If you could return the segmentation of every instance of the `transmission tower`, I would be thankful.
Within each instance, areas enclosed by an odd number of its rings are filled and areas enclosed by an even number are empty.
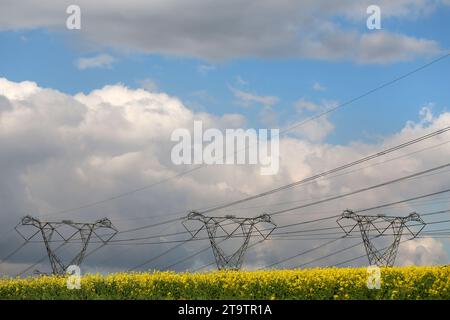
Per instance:
[[[255,231],[265,240],[273,231],[277,225],[272,221],[271,216],[267,214],[263,214],[253,218],[239,218],[232,215],[228,215],[221,217],[209,217],[197,212],[191,211],[183,221],[183,225],[192,237],[196,237],[201,230],[206,229],[215,259],[218,270],[239,270],[242,266],[244,255],[248,246],[250,238]],[[241,245],[235,251],[230,254],[225,253],[223,247],[219,245],[231,238],[242,238]],[[194,230],[188,228],[187,223],[190,221],[198,221],[202,223],[201,227]],[[264,224],[270,227],[263,229],[258,228],[257,224]]]
[[[67,268],[71,265],[75,265],[80,266],[85,256],[86,250],[91,239],[94,237],[105,244],[115,236],[118,232],[109,219],[105,218],[98,220],[93,223],[86,223],[74,222],[70,220],[64,220],[56,222],[42,221],[29,215],[22,218],[21,221],[15,228],[18,234],[27,242],[41,234],[50,262],[53,274],[57,275],[61,275],[65,273]],[[75,257],[66,264],[55,253],[57,249],[52,249],[52,244],[56,242],[61,242],[65,244],[76,241],[82,245]],[[20,231],[24,226],[29,227],[33,227],[37,230],[28,235],[24,235],[24,230]],[[108,233],[103,233],[105,231]]]
[[[401,237],[405,228],[411,235],[414,239],[422,231],[426,224],[421,218],[420,215],[415,212],[403,217],[387,216],[382,214],[376,215],[359,215],[350,210],[345,210],[337,222],[344,232],[348,235],[358,226],[361,234],[367,255],[370,264],[380,266],[393,266],[395,261]],[[392,236],[392,241],[390,245],[379,250],[374,244],[374,240],[384,235],[387,236]],[[354,220],[354,224],[344,226],[340,222],[343,220]],[[415,232],[412,227],[417,227]],[[393,233],[388,234],[389,231]]]

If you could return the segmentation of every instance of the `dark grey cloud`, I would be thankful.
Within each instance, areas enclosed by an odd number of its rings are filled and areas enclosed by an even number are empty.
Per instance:
[[[440,51],[439,44],[431,39],[420,39],[387,31],[359,33],[367,18],[366,9],[372,1],[341,1],[251,0],[211,1],[199,0],[117,1],[93,1],[82,0],[77,2],[82,11],[82,29],[78,31],[67,31],[68,35],[81,40],[93,49],[112,47],[120,50],[193,57],[211,60],[216,60],[251,57],[270,58],[286,57],[331,60],[349,60],[361,63],[387,63],[412,59],[435,54]],[[57,31],[64,31],[66,15],[65,10],[71,1],[56,1],[6,0],[0,4],[0,30],[12,30],[42,27]],[[383,19],[396,18],[413,20],[434,11],[439,2],[432,0],[398,0],[394,1],[379,1]],[[339,20],[347,21],[345,26]]]

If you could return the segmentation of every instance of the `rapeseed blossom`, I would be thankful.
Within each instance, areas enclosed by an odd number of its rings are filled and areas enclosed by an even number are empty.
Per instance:
[[[297,270],[233,271],[221,271],[201,273],[150,272],[140,273],[119,273],[107,275],[83,275],[81,281],[81,290],[69,290],[66,285],[67,277],[59,276],[44,276],[24,278],[0,278],[0,299],[236,299],[402,299],[450,299],[450,266],[431,266],[429,267],[397,267],[381,269],[381,289],[368,289],[367,284],[367,268],[317,268]]]

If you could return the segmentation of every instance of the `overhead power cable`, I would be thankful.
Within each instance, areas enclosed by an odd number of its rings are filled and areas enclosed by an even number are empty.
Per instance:
[[[6,256],[1,259],[0,265],[4,263],[17,253],[27,244],[28,244],[28,241],[25,241],[18,247]]]
[[[135,266],[129,269],[129,271],[133,271],[138,269],[156,260],[174,250],[180,247],[188,242],[192,240],[192,238],[185,240],[178,244],[170,248],[162,253]]]
[[[275,263],[273,263],[262,268],[268,268],[282,263],[293,259],[297,257],[321,248],[333,243],[341,239],[358,238],[360,237],[352,237],[343,235],[345,236],[337,238],[332,238],[327,242],[316,247],[297,254]],[[329,229],[342,229],[339,227],[331,227],[327,228],[321,228],[309,230],[301,230],[289,232],[277,233],[272,233],[271,237],[284,234],[297,233],[302,233],[310,231],[319,231]],[[422,214],[420,216],[426,216],[448,212],[450,211],[450,210],[442,210],[438,211],[430,212]],[[195,272],[209,266],[214,264],[214,261],[192,270]],[[208,247],[182,260],[184,261],[189,259],[207,250],[210,247]],[[427,224],[436,224],[450,222],[450,220],[443,220],[439,221],[435,221]],[[347,248],[339,252],[345,251],[363,243],[363,242],[357,244]],[[282,227],[287,227],[295,225],[298,225],[298,223],[293,224],[281,226]],[[429,196],[437,193],[429,193],[431,194],[420,196],[422,197]],[[322,219],[333,218],[337,216],[332,216]],[[326,256],[319,259],[319,260],[331,256],[329,255]],[[366,255],[361,256],[356,258],[366,257]],[[304,239],[292,239],[295,240],[306,240]],[[418,197],[410,198],[411,199],[415,199]],[[267,240],[275,240],[270,238]],[[323,240],[329,240],[327,239],[320,239]],[[308,237],[308,234],[304,235]],[[409,199],[403,200],[408,201]],[[336,232],[332,234],[337,234]],[[257,245],[258,243],[253,244]]]
[[[49,256],[45,255],[37,261],[31,265],[29,266],[25,269],[17,274],[16,277],[19,277],[23,275],[36,266],[44,261],[44,260]],[[63,242],[57,247],[52,251],[56,252],[62,247],[67,244],[67,242]]]
[[[449,57],[450,53],[446,53],[412,70],[385,82],[375,87],[334,107],[319,113],[299,122],[295,123],[280,131],[279,135],[284,134],[315,120],[353,103],[402,80],[443,60]],[[57,215],[61,214],[84,209],[99,205],[111,201],[142,191],[146,190],[174,179],[179,178],[205,167],[205,165],[203,164],[176,174],[156,182],[134,189],[100,200],[91,202],[80,206],[54,212],[44,215],[47,216]],[[243,151],[250,147],[246,146]],[[235,151],[239,152],[240,150]]]
[[[281,214],[295,210],[300,209],[327,202],[335,200],[364,192],[386,186],[395,183],[416,177],[431,172],[445,168],[450,166],[450,163],[446,163],[446,164],[438,166],[425,170],[417,172],[413,174],[408,175],[398,178],[387,181],[382,183],[359,189],[321,200],[302,205],[273,212],[268,215],[272,216]]]
[[[260,197],[271,193],[272,192],[279,192],[275,190],[282,190],[291,186],[313,180],[326,175],[330,173],[339,171],[349,167],[356,164],[369,160],[376,156],[379,156],[387,154],[393,151],[394,149],[397,150],[404,147],[432,137],[441,134],[450,130],[450,126],[433,132],[416,139],[408,141],[402,144],[383,151],[377,153],[368,157],[363,158],[359,160],[345,165],[302,180],[284,186],[264,193],[247,198],[239,200],[241,202],[251,200],[250,198],[256,197]],[[157,223],[130,229],[119,232],[120,233],[124,233],[136,231],[158,226],[178,221],[184,218],[180,216],[176,218]],[[220,208],[224,208],[236,204],[236,202],[232,202],[221,206],[222,207],[213,207],[201,212],[208,212]],[[184,231],[176,234],[188,234]],[[321,201],[328,201],[325,199]],[[277,212],[272,214],[278,214]]]
[[[346,235],[340,237],[339,238],[333,239],[324,243],[320,245],[307,250],[294,255],[279,261],[272,263],[261,268],[258,270],[270,268],[274,266],[278,265],[293,259],[306,254],[324,247],[329,245],[333,243],[346,237]]]
[[[356,161],[349,163],[324,172],[314,175],[292,183],[284,185],[274,189],[241,199],[231,202],[215,207],[202,211],[200,213],[208,213],[214,211],[223,209],[232,206],[245,202],[256,199],[288,189],[317,179],[328,175],[348,168],[362,163],[393,152],[403,148],[419,142],[444,133],[450,130],[450,126],[449,126],[420,137],[382,151],[368,156],[360,159]]]

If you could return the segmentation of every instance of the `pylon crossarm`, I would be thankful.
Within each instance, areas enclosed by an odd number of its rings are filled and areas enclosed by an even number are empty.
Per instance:
[[[346,219],[347,220],[352,218],[348,218],[343,216],[336,220],[336,222],[343,231],[348,235],[358,226],[358,222],[355,222],[355,223],[351,228],[350,230],[346,230],[345,227],[341,223],[342,220]]]

